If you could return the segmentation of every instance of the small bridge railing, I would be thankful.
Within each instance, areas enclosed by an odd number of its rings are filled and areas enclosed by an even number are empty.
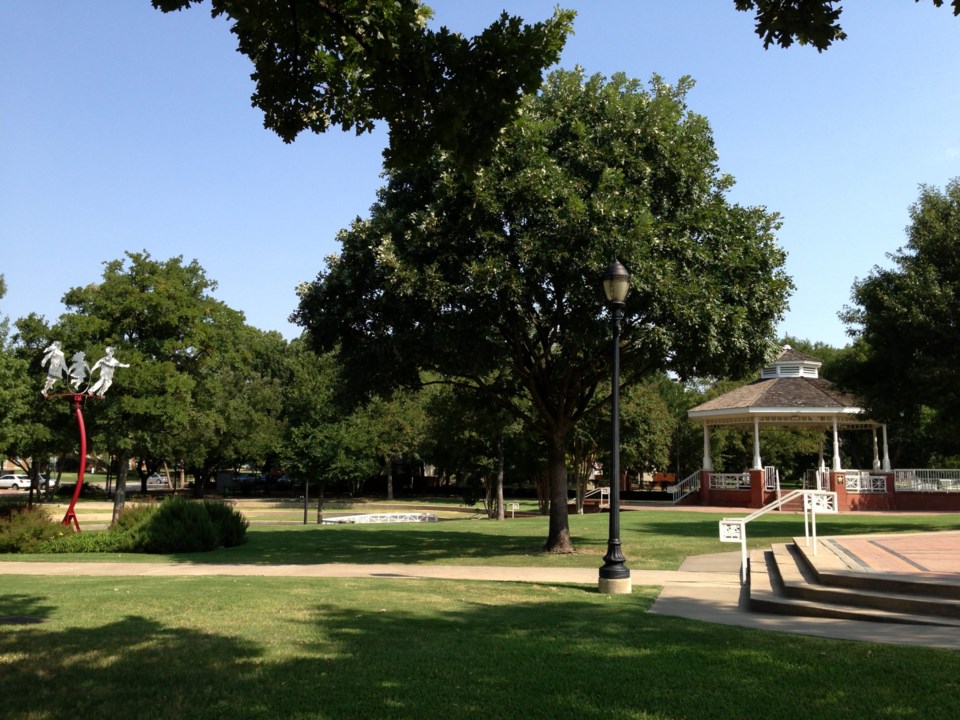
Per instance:
[[[805,542],[809,548],[811,539],[810,528],[812,522],[813,554],[817,553],[817,540],[816,519],[817,513],[836,514],[838,509],[836,492],[815,490],[795,490],[768,504],[751,514],[742,518],[725,518],[719,522],[720,542],[739,542],[741,546],[741,583],[746,584],[748,570],[747,537],[746,527],[749,522],[798,498],[803,498]]]

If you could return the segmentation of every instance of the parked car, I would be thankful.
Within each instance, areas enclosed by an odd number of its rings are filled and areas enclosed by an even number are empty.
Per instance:
[[[0,477],[0,489],[29,489],[31,484],[29,477],[24,475],[12,474],[5,474]]]

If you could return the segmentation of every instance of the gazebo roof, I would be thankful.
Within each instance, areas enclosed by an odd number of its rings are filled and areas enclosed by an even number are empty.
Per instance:
[[[836,418],[837,424],[846,427],[872,427],[877,424],[863,418],[861,409],[852,395],[840,391],[830,382],[819,377],[820,360],[786,346],[772,365],[764,368],[759,379],[692,408],[688,413],[689,418],[711,425],[752,425],[756,422],[784,426],[830,426]]]

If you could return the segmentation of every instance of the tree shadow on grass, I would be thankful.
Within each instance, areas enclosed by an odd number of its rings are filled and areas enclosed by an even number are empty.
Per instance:
[[[301,530],[259,528],[248,534],[247,544],[213,553],[184,554],[175,556],[178,561],[205,563],[304,564],[331,563],[454,563],[469,560],[478,561],[510,555],[533,558],[543,555],[544,536],[529,534],[502,532],[494,535],[456,530],[438,530],[434,524],[401,525],[369,525],[334,527],[308,527]]]
[[[645,590],[630,596],[586,596],[580,591],[558,586],[533,586],[515,594],[508,586],[446,582],[340,581],[332,585],[350,590],[337,601],[323,600],[330,582],[280,583],[276,589],[291,610],[262,641],[215,632],[170,625],[152,618],[133,616],[107,620],[97,627],[31,627],[0,633],[0,692],[6,719],[89,720],[123,718],[226,718],[268,720],[275,718],[549,718],[798,718],[959,717],[956,677],[960,674],[960,654],[920,649],[854,645],[752,631],[645,614],[653,595]],[[281,643],[286,651],[280,660],[270,653],[269,645]]]
[[[54,612],[55,606],[49,604],[45,598],[32,595],[20,594],[6,594],[0,596],[0,618],[18,618],[40,620],[45,620]],[[12,622],[8,624],[23,624]]]

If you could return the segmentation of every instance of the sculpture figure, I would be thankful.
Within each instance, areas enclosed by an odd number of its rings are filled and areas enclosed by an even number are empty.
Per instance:
[[[115,369],[119,367],[126,368],[130,367],[130,364],[121,363],[113,357],[114,351],[114,347],[108,347],[105,349],[106,355],[95,363],[91,371],[91,375],[99,369],[100,371],[100,376],[97,382],[87,390],[87,394],[91,395],[95,395],[102,398],[112,384],[113,377]]]
[[[63,378],[63,373],[65,362],[65,356],[61,349],[61,343],[58,341],[53,341],[49,347],[44,350],[45,354],[41,362],[41,366],[48,365],[47,376],[42,392],[45,397],[55,384]]]
[[[91,372],[90,368],[86,361],[84,352],[79,351],[71,357],[71,364],[67,371],[70,378],[70,383],[76,391]]]

